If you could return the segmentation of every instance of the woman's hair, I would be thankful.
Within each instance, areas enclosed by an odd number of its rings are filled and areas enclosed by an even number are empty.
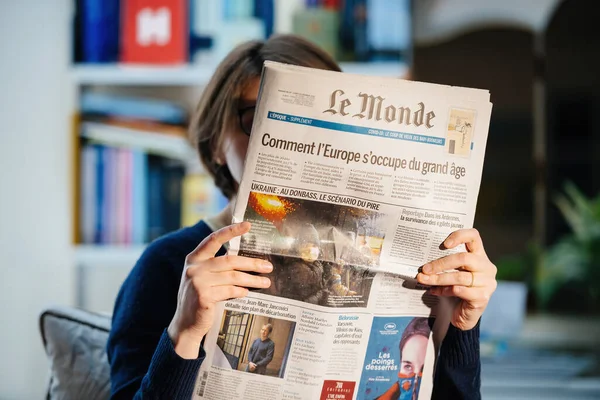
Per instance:
[[[201,160],[208,172],[213,176],[215,183],[227,198],[231,198],[237,191],[237,185],[227,166],[216,162],[215,155],[220,146],[225,131],[232,128],[232,124],[237,123],[238,100],[250,82],[256,78],[260,78],[264,61],[272,61],[326,70],[341,71],[340,67],[326,52],[310,42],[298,36],[292,35],[275,35],[265,41],[250,41],[240,45],[230,52],[217,68],[202,95],[190,125],[190,138],[197,149]]]
[[[420,335],[426,337],[428,340],[431,330],[428,318],[421,317],[417,317],[412,319],[405,329],[402,335],[399,345],[399,349],[401,354],[406,343],[409,339],[416,335]]]

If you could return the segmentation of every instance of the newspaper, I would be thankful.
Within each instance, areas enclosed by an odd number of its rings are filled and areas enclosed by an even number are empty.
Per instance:
[[[448,325],[450,313],[414,279],[421,264],[449,254],[438,247],[452,230],[472,227],[482,170],[491,110],[488,91],[316,70],[266,61],[242,180],[234,212],[234,222],[251,221],[251,232],[231,242],[229,253],[267,259],[274,265],[271,287],[219,305],[214,326],[205,339],[206,359],[201,368],[195,389],[196,399],[427,399],[431,396],[436,351]]]

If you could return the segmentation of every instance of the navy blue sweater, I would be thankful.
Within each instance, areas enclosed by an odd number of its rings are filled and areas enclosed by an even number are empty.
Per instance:
[[[185,228],[160,238],[149,245],[123,284],[117,298],[113,315],[113,322],[107,346],[107,351],[111,369],[111,399],[191,399],[196,376],[205,356],[204,350],[199,348],[199,357],[194,360],[181,359],[176,353],[166,330],[176,310],[178,290],[186,256],[206,237],[211,233],[211,229],[202,221],[192,227]],[[479,326],[469,331],[460,331],[451,325],[441,347],[434,380],[433,399],[480,399]],[[225,250],[221,249],[219,254],[224,254]]]

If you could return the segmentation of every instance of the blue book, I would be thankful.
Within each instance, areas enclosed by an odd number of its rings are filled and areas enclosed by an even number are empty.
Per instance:
[[[83,243],[95,243],[95,235],[97,227],[96,220],[97,215],[96,204],[97,177],[98,151],[97,147],[92,145],[84,145],[81,149],[80,187],[80,236]]]
[[[161,168],[162,202],[162,221],[164,233],[175,231],[181,227],[182,188],[183,179],[185,174],[185,170],[181,163],[169,160],[165,160]]]
[[[96,217],[95,219],[96,225],[94,242],[97,244],[101,244],[103,235],[104,225],[103,227],[104,219],[104,201],[105,203],[104,194],[104,168],[106,147],[97,144],[95,147],[97,151],[96,166],[96,207],[95,205]]]
[[[147,197],[148,201],[147,216],[147,229],[148,241],[150,242],[159,237],[164,233],[163,229],[162,212],[162,193],[163,189],[161,176],[160,163],[155,160],[149,160],[148,166]]]
[[[116,210],[116,192],[117,158],[116,154],[117,150],[115,148],[105,147],[103,151],[103,195],[101,205],[102,211],[101,228],[101,244],[109,244],[114,243],[115,237],[114,238]]]
[[[148,166],[147,155],[143,152],[139,150],[133,150],[133,170],[131,175],[132,183],[132,195],[131,199],[132,221],[132,240],[133,244],[142,244],[146,243],[148,226],[148,200],[147,196],[148,190]]]
[[[88,91],[81,96],[80,110],[83,114],[119,117],[126,118],[148,120],[177,125],[187,124],[188,117],[187,112],[183,107],[176,103],[162,100],[112,95],[105,93],[96,93]]]
[[[264,24],[265,28],[265,38],[269,38],[272,34],[274,29],[274,0],[255,0],[254,7],[254,16],[262,20]]]
[[[82,49],[82,61],[92,63],[108,63],[118,61],[119,55],[120,0],[79,0],[77,3],[80,22],[80,30],[82,37],[81,43]]]

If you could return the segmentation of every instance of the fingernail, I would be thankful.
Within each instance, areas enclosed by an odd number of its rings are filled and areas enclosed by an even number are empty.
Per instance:
[[[268,272],[272,270],[273,269],[273,265],[269,262],[268,261],[264,261],[261,266],[261,267],[263,270]]]
[[[422,267],[422,271],[425,273],[431,273],[433,270],[432,266],[430,264],[426,264]]]
[[[448,247],[452,247],[454,243],[453,240],[448,239],[448,240],[445,241],[445,247],[450,248]]]
[[[271,282],[269,278],[264,277],[262,278],[263,284],[263,286],[268,287],[270,286]]]
[[[420,275],[420,280],[423,281],[427,281],[431,278],[429,276],[424,274],[420,274],[419,277]]]

